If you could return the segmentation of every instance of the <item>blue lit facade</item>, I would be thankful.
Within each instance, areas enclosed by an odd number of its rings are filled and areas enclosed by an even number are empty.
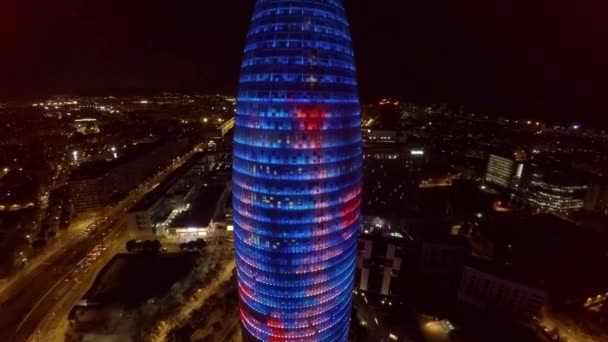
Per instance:
[[[234,137],[233,182],[233,199],[238,281],[241,323],[251,338],[263,341],[345,341],[348,334],[360,215],[362,157],[359,104],[354,57],[346,15],[340,0],[257,0],[246,44],[242,66]]]

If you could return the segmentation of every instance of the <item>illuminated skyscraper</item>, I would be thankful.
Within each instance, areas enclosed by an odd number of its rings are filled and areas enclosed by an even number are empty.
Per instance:
[[[257,0],[245,48],[238,99],[234,139],[233,190],[234,221],[241,322],[250,338],[263,341],[345,341],[348,333],[359,224],[362,156],[359,106],[354,58],[345,11],[340,0]]]

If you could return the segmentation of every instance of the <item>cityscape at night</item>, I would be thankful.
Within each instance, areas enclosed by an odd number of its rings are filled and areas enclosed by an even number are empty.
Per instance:
[[[0,128],[0,342],[276,342],[280,341],[367,342],[608,342],[608,118],[605,100],[608,50],[602,40],[608,33],[600,14],[608,8],[598,1],[538,0],[491,4],[474,1],[236,0],[166,3],[57,0],[33,10],[9,0],[0,29],[0,40],[8,53],[0,57]]]

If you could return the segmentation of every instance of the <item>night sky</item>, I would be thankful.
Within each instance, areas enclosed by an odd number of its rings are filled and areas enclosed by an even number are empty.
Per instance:
[[[359,73],[360,91],[363,101],[372,101],[385,96],[420,102],[446,102],[482,112],[519,117],[527,116],[606,123],[605,111],[608,88],[608,3],[603,0],[345,0],[351,23]],[[236,94],[241,53],[254,0],[145,1],[141,0],[104,1],[100,0],[4,0],[0,6],[0,74],[4,80],[0,85],[0,98],[36,97],[59,93],[102,94],[131,92],[144,93],[168,89],[209,93]]]

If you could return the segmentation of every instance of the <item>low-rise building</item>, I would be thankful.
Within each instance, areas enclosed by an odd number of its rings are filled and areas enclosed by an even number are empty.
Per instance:
[[[383,219],[378,217],[364,217],[363,221],[362,230],[358,244],[358,251],[357,266],[355,280],[355,289],[385,296],[396,295],[403,289],[403,285],[405,278],[402,272],[402,262],[406,253],[408,241],[412,241],[406,235],[391,227],[390,223]]]
[[[148,235],[166,235],[167,229],[173,220],[182,212],[188,210],[193,199],[197,197],[201,184],[201,179],[204,173],[205,165],[209,164],[210,154],[200,152],[195,154],[134,206],[127,214],[127,225],[131,233],[142,238]]]
[[[420,249],[420,272],[432,275],[457,275],[462,272],[464,263],[471,256],[471,248],[467,241],[463,237],[450,235],[442,238],[428,239],[421,242]]]
[[[532,174],[527,189],[528,200],[531,206],[541,212],[550,212],[562,214],[566,214],[583,209],[590,186],[584,181],[574,175],[569,175],[558,172],[547,172],[537,171]]]
[[[160,170],[163,165],[168,165],[178,156],[186,151],[190,144],[186,141],[182,142],[166,140],[151,143],[140,144],[125,152],[119,158],[107,161],[96,161],[83,164],[71,172],[68,184],[69,197],[77,213],[96,212],[110,203],[124,197],[127,193],[141,184],[144,180]]]
[[[543,305],[547,299],[547,293],[533,286],[527,284],[513,275],[499,269],[489,262],[479,259],[477,259],[469,265],[465,266],[457,293],[457,298],[460,302],[484,309],[507,314],[524,319],[530,319],[539,313]]]

